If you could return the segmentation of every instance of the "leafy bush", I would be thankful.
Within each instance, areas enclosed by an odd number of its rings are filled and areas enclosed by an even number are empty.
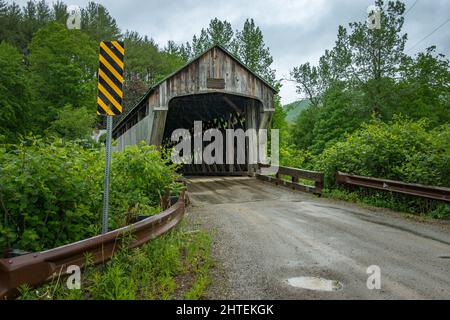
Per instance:
[[[173,189],[177,187],[175,181],[178,176],[175,173],[176,165],[170,163],[169,159],[162,156],[155,146],[148,146],[144,142],[138,145],[127,146],[123,152],[114,153],[112,164],[110,202],[112,207],[110,217],[112,223],[116,226],[124,225],[131,215],[140,214],[154,214],[155,208],[159,209],[160,199],[167,189]],[[127,212],[127,216],[123,215]]]
[[[450,186],[450,125],[444,125],[431,130],[427,130],[427,120],[414,121],[395,116],[393,121],[386,123],[376,120],[362,126],[362,128],[351,135],[343,142],[339,142],[326,149],[321,155],[316,165],[316,169],[322,170],[325,174],[327,186],[333,186],[335,182],[334,178],[336,171],[341,171],[359,175],[375,177],[429,185],[444,186]]]
[[[353,174],[438,186],[450,186],[450,126],[446,125],[427,131],[427,120],[414,121],[396,117],[392,122],[386,123],[377,120],[363,125],[362,129],[349,136],[345,141],[336,143],[324,151],[315,165],[316,169],[324,172],[326,185],[329,190],[325,191],[325,195],[335,198],[368,204],[416,214],[426,214],[434,218],[450,218],[450,206],[442,202],[389,192],[344,186],[336,188],[335,173],[341,171]]]
[[[15,141],[18,134],[30,129],[31,108],[29,84],[30,82],[26,74],[26,69],[23,63],[23,58],[17,49],[3,41],[0,44],[0,124],[0,134],[5,136],[11,141]]]
[[[292,146],[283,147],[283,145],[280,149],[280,165],[284,166],[296,168],[308,169],[312,164],[315,159],[315,156],[311,152],[297,149]]]
[[[104,170],[104,149],[92,145],[83,141],[64,142],[60,140],[50,141],[30,137],[15,145],[0,145],[0,210],[1,214],[0,235],[0,251],[10,248],[18,248],[30,251],[37,251],[83,239],[98,233],[100,228]],[[150,214],[158,211],[160,195],[173,184],[175,176],[173,167],[169,166],[154,147],[140,145],[126,148],[123,152],[113,153],[111,180],[110,209],[110,228],[116,228],[125,224],[131,214],[141,213]]]
[[[89,139],[91,135],[93,126],[96,119],[96,115],[87,108],[82,107],[78,108],[74,108],[70,105],[66,105],[57,111],[57,119],[52,122],[46,132],[49,134],[54,134],[58,136],[69,140],[82,139]]]

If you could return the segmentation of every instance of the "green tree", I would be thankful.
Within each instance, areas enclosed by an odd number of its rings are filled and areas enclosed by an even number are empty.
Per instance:
[[[195,56],[201,53],[210,47],[217,44],[222,46],[227,49],[231,46],[233,38],[234,33],[231,24],[225,20],[223,22],[217,18],[215,18],[210,21],[208,28],[202,29],[199,36],[194,35],[192,42],[192,55]]]
[[[297,92],[304,95],[301,97],[309,100],[314,107],[318,107],[322,101],[323,95],[326,90],[328,83],[324,77],[324,65],[321,63],[317,66],[311,66],[309,62],[303,64],[298,67],[294,67],[291,74],[297,83]],[[325,59],[321,59],[322,62]]]
[[[241,31],[237,30],[234,33],[230,23],[225,20],[223,21],[216,18],[210,21],[208,28],[202,29],[199,35],[194,35],[191,43],[183,44],[177,47],[172,44],[170,46],[170,50],[175,53],[184,61],[185,61],[203,52],[213,45],[218,44],[231,52],[255,73],[264,78],[271,83],[275,85],[275,70],[271,69],[271,65],[273,61],[269,48],[265,45],[263,35],[261,30],[255,23],[253,19],[247,19]]]
[[[5,41],[19,48],[20,50],[25,51],[27,44],[23,36],[21,29],[23,18],[22,12],[20,8],[17,4],[13,2],[12,4],[6,6],[6,3],[1,3],[0,8],[1,8],[0,13],[0,42]]]
[[[185,44],[181,44],[178,48],[178,54],[181,59],[185,62],[189,61],[192,57],[191,53],[192,51],[191,43],[187,42]]]
[[[103,41],[116,40],[120,38],[121,34],[120,30],[117,24],[115,19],[110,15],[108,11],[103,5],[93,2],[89,2],[86,8],[81,9],[82,16],[81,19],[81,26],[82,30],[88,33],[90,37],[98,42]]]
[[[307,96],[313,104],[317,106],[326,90],[336,81],[343,81],[350,87],[358,86],[365,90],[368,102],[375,113],[382,116],[381,108],[385,102],[386,95],[384,91],[386,78],[393,78],[397,76],[402,62],[405,58],[404,49],[407,37],[402,31],[404,20],[405,5],[400,1],[389,1],[385,10],[383,0],[376,0],[376,6],[380,9],[381,19],[381,29],[368,29],[366,22],[353,22],[349,24],[349,29],[339,26],[337,39],[334,48],[326,52],[321,58],[318,66],[311,66],[308,62],[292,70],[291,74],[298,84],[298,92]]]
[[[11,45],[3,42],[0,45],[0,98],[0,135],[6,136],[8,141],[15,141],[18,137],[19,133],[23,134],[27,131],[33,129],[28,127],[31,114],[31,108],[29,86],[28,78],[23,63],[22,54],[15,48]]]
[[[91,135],[96,118],[96,114],[93,108],[89,109],[83,107],[79,108],[74,108],[68,104],[57,111],[57,119],[51,123],[47,132],[51,134],[53,133],[68,140],[84,139],[88,139]]]
[[[23,9],[23,20],[21,26],[21,30],[23,34],[24,39],[27,45],[31,42],[32,38],[36,31],[45,26],[50,22],[52,18],[51,9],[44,0],[37,2],[29,0],[26,4]]]
[[[419,119],[424,117],[430,120],[430,124],[434,126],[441,124],[450,122],[450,71],[450,67],[449,60],[442,54],[436,54],[436,46],[431,46],[413,58],[407,57],[402,65],[400,72],[401,78],[395,88],[394,101],[392,102],[390,110],[396,113],[401,113],[409,115],[412,119]]]
[[[154,40],[142,35],[134,31],[127,31],[124,36],[126,54],[125,55],[125,73],[124,96],[125,109],[133,106],[142,95],[147,91],[148,87],[154,84],[159,80],[172,72],[181,66],[184,62],[179,53],[179,49],[173,42],[169,42],[168,46],[164,50],[160,50]]]
[[[56,119],[58,109],[66,105],[71,105],[75,108],[84,107],[95,109],[96,81],[95,72],[98,66],[97,57],[97,44],[91,40],[88,36],[79,30],[69,30],[59,23],[52,23],[48,26],[40,29],[35,35],[30,46],[30,54],[29,58],[31,77],[33,84],[34,94],[39,106],[35,112],[41,122],[42,130],[46,127],[49,121]]]
[[[158,76],[158,70],[162,61],[160,55],[157,44],[151,39],[149,39],[145,36],[141,36],[138,32],[132,31],[127,31],[124,36],[125,48],[126,52],[125,57],[125,63],[126,67],[125,72],[125,80],[139,79],[148,84],[153,84]]]
[[[374,115],[387,122],[397,114],[403,114],[413,119],[428,118],[432,127],[449,121],[449,61],[442,55],[436,55],[433,47],[413,58],[406,55],[404,51],[407,35],[402,32],[405,7],[401,1],[390,1],[386,7],[382,1],[376,1],[381,13],[381,29],[370,30],[364,22],[354,22],[349,24],[349,28],[339,27],[335,46],[330,50],[326,50],[316,66],[306,63],[293,69],[291,75],[297,83],[297,92],[312,101],[310,106],[302,112],[293,127],[291,136],[294,144],[300,148],[306,148],[319,155],[326,147],[345,138],[346,134],[350,134]]]
[[[247,67],[273,84],[275,80],[275,70],[271,69],[271,65],[273,60],[268,47],[266,47],[261,29],[256,26],[253,19],[247,19],[242,30],[237,32],[233,45],[233,50],[237,53],[239,57]]]
[[[68,15],[67,10],[67,6],[64,2],[57,0],[59,1],[54,2],[52,7],[53,11],[52,12],[53,20],[60,23],[65,25],[67,21]]]

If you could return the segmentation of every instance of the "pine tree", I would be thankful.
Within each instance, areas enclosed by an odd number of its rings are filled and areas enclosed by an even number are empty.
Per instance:
[[[67,9],[67,5],[63,2],[58,0],[54,3],[53,4],[53,10],[52,14],[53,16],[53,20],[54,20],[62,24],[66,24],[68,16]]]
[[[24,51],[27,45],[27,43],[23,37],[22,28],[23,17],[22,12],[20,8],[15,2],[7,6],[3,3],[0,15],[0,42],[5,41],[19,48]]]
[[[275,71],[271,67],[273,60],[269,48],[265,45],[262,32],[259,27],[256,26],[253,19],[247,19],[244,24],[243,30],[236,33],[236,38],[233,44],[233,51],[237,52],[239,57],[247,67],[267,80],[272,83],[275,81]]]
[[[117,40],[122,35],[115,19],[110,15],[108,11],[103,5],[93,2],[89,2],[86,8],[82,9],[81,27],[83,31],[87,32],[92,38],[98,42],[103,41]]]
[[[211,20],[207,29],[202,29],[199,36],[194,35],[192,42],[192,56],[195,56],[201,53],[210,47],[217,44],[227,49],[229,49],[232,43],[234,34],[231,24],[225,20],[223,22],[217,18]]]

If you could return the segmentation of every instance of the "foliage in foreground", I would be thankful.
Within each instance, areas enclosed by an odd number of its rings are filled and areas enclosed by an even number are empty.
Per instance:
[[[325,188],[323,195],[333,198],[393,209],[399,211],[415,214],[425,214],[434,218],[450,218],[450,206],[443,202],[378,190],[374,190],[337,185],[335,179],[335,175],[337,171],[353,174],[420,184],[446,187],[450,187],[450,125],[444,125],[435,128],[425,119],[416,121],[395,115],[394,120],[387,123],[377,119],[363,124],[361,128],[352,134],[343,136],[340,141],[332,142],[320,155],[315,155],[309,150],[299,149],[291,145],[282,144],[280,150],[280,165],[310,170],[316,170],[325,174]]]
[[[37,251],[54,247],[86,238],[98,234],[100,227],[103,189],[104,149],[81,141],[65,142],[61,140],[47,141],[37,138],[28,138],[15,145],[0,145],[0,209],[1,214],[0,231],[0,252],[9,248],[17,248],[29,251]],[[110,211],[110,230],[125,225],[135,214],[152,214],[159,211],[160,196],[169,188],[173,187],[175,178],[174,167],[167,162],[154,147],[140,145],[127,147],[124,151],[113,154],[111,178]]]
[[[324,151],[316,163],[316,169],[325,173],[325,183],[328,189],[323,193],[329,197],[376,206],[389,208],[394,210],[416,214],[425,214],[434,218],[450,218],[450,206],[443,202],[383,191],[339,186],[335,186],[335,172],[340,171],[354,174],[421,184],[443,186],[448,187],[450,182],[450,126],[446,125],[431,130],[427,129],[427,121],[414,121],[399,118],[389,123],[378,121],[363,125],[362,129],[347,137],[345,141],[336,143]]]
[[[123,249],[117,254],[104,266],[95,267],[91,265],[82,270],[81,285],[81,290],[68,290],[66,286],[66,279],[56,279],[52,282],[36,290],[23,286],[20,290],[21,294],[19,299],[89,299],[93,300],[146,299],[198,299],[202,297],[205,289],[209,282],[209,270],[212,264],[210,256],[211,244],[211,236],[204,230],[189,230],[183,225],[169,233],[148,243],[141,247],[133,250]]]

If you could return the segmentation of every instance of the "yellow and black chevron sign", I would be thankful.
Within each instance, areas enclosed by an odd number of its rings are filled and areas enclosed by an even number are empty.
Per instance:
[[[98,81],[97,114],[106,115],[117,115],[122,113],[124,63],[124,43],[120,41],[101,41],[100,46],[99,60]]]

